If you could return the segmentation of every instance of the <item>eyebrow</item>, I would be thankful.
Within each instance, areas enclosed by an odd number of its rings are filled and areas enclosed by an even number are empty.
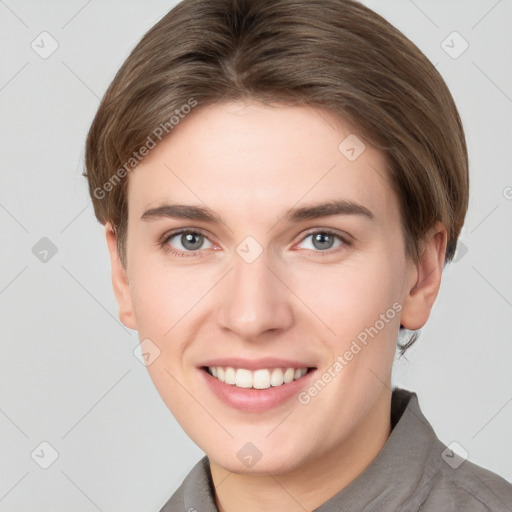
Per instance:
[[[375,220],[375,215],[367,208],[361,204],[345,200],[334,200],[321,203],[316,203],[297,208],[292,208],[286,212],[281,220],[291,223],[297,223],[302,221],[311,220],[334,215],[361,215],[371,220]],[[146,210],[141,216],[141,220],[146,221],[155,220],[161,218],[166,218],[183,219],[201,221],[208,223],[217,224],[225,223],[222,218],[209,208],[200,206],[180,204],[166,204],[161,206]]]

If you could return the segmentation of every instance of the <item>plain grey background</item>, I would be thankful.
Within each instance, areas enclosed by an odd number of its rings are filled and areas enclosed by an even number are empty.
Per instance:
[[[2,341],[0,422],[1,436],[0,510],[7,512],[32,511],[158,511],[202,454],[181,430],[161,400],[145,369],[133,352],[138,343],[138,334],[123,327],[118,321],[102,227],[95,220],[82,173],[84,140],[100,99],[117,70],[141,36],[177,2],[168,1],[72,0],[47,2],[0,0],[0,83],[1,125],[0,224],[2,233],[0,275],[1,336]],[[415,347],[395,364],[393,383],[418,392],[421,407],[442,441],[468,453],[470,459],[512,481],[512,337],[512,238],[512,148],[511,139],[512,100],[511,51],[512,2],[508,0],[450,1],[374,0],[365,2],[410,37],[437,67],[453,93],[466,129],[471,169],[471,200],[457,261],[446,268],[441,292],[430,320]]]

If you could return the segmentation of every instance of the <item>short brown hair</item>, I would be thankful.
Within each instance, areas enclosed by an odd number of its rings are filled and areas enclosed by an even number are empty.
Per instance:
[[[399,201],[407,255],[415,261],[419,258],[423,237],[436,221],[441,221],[447,229],[448,239],[445,261],[452,260],[468,205],[468,159],[463,127],[452,97],[442,77],[422,52],[407,38],[382,17],[358,2],[348,0],[183,0],[148,31],[123,64],[105,94],[88,134],[86,146],[86,173],[96,216],[101,223],[109,221],[114,225],[123,264],[127,223],[126,174],[137,164],[140,150],[148,145],[158,127],[170,134],[174,124],[171,120],[186,112],[184,107],[247,99],[319,107],[340,115],[367,141],[385,154],[388,174]]]

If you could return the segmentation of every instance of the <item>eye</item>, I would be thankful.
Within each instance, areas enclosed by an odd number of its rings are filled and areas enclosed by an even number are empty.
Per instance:
[[[210,249],[215,247],[213,243],[208,239],[206,235],[196,230],[185,229],[173,232],[164,236],[161,245],[175,255],[182,257],[199,255],[201,250]],[[317,230],[306,235],[299,244],[303,249],[327,253],[335,252],[338,248],[351,245],[349,238],[329,230]]]
[[[331,231],[324,230],[322,231],[318,231],[312,232],[305,236],[301,242],[305,249],[323,252],[338,248],[343,245],[350,245],[350,242],[342,236]]]
[[[182,230],[184,231],[175,232],[168,235],[163,241],[163,245],[169,246],[171,251],[175,253],[197,252],[202,249],[208,249],[213,247],[213,245],[206,236],[199,232],[190,230]]]

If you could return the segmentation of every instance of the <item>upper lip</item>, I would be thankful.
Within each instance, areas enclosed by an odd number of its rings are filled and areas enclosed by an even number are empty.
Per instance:
[[[208,360],[199,365],[201,367],[226,367],[241,368],[251,370],[265,369],[282,368],[312,368],[313,366],[307,363],[295,360],[268,357],[264,358],[255,359],[237,358],[219,358]]]

